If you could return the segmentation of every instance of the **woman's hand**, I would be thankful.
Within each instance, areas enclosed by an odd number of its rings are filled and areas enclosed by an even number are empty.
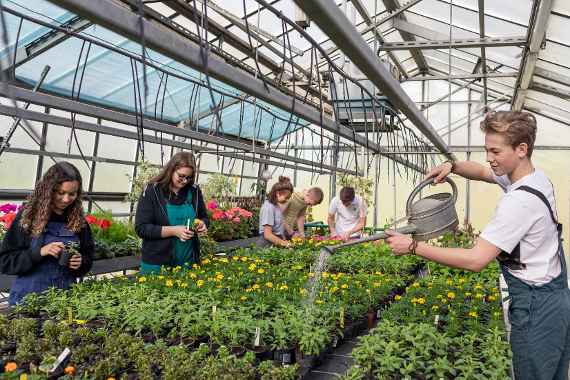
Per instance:
[[[64,243],[62,242],[52,242],[42,247],[40,251],[40,255],[43,257],[49,256],[53,256],[54,258],[58,258],[60,254],[65,247]]]
[[[446,177],[451,173],[452,169],[453,166],[451,162],[447,161],[433,168],[426,174],[425,179],[434,178],[434,183],[440,183],[444,182]]]
[[[201,220],[199,220],[195,225],[196,232],[200,234],[206,234],[207,232],[207,227],[205,223]]]
[[[82,258],[81,254],[75,254],[70,258],[69,263],[69,268],[75,270],[80,268],[82,262]]]
[[[175,236],[179,238],[182,241],[186,241],[191,239],[194,235],[194,231],[193,231],[189,229],[185,226],[173,226],[172,228]]]
[[[388,230],[384,232],[389,236],[386,241],[392,250],[396,255],[404,255],[409,253],[409,250],[413,240],[410,236],[402,234],[392,230]]]

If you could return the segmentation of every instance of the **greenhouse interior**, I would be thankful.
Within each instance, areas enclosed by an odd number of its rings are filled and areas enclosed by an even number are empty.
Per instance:
[[[566,268],[570,219],[570,39],[562,37],[570,23],[570,2],[561,0],[87,0],[0,0],[0,379],[252,379],[275,380],[312,379],[570,379],[570,293]]]

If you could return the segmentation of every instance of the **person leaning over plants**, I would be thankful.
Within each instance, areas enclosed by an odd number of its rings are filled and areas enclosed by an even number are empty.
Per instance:
[[[51,287],[67,289],[80,277],[84,275],[91,269],[94,253],[94,243],[89,225],[85,220],[82,207],[82,179],[77,167],[67,162],[59,162],[48,169],[16,216],[7,232],[0,248],[0,271],[5,274],[17,275],[10,289],[9,305],[17,305],[27,294],[43,292]],[[78,248],[70,248],[74,244]]]
[[[313,188],[303,190],[302,192],[294,192],[289,200],[283,213],[284,223],[284,228],[286,237],[292,237],[295,233],[295,228],[300,237],[304,237],[304,226],[307,207],[311,206],[315,206],[321,203],[324,197],[323,192],[319,187],[311,187]]]
[[[288,177],[280,176],[278,181],[272,186],[271,191],[267,194],[267,198],[260,209],[259,226],[259,231],[260,237],[257,244],[261,247],[271,245],[275,245],[285,247],[290,247],[291,243],[286,239],[285,234],[283,220],[283,210],[293,191],[293,186]]]
[[[173,156],[157,176],[150,180],[144,189],[138,202],[135,220],[135,231],[142,240],[140,274],[159,274],[162,266],[188,266],[200,262],[200,242],[197,234],[206,234],[209,221],[201,190],[195,183],[196,169],[194,157],[190,152],[179,152]]]
[[[567,272],[561,239],[562,226],[557,220],[556,206],[553,185],[542,171],[535,169],[531,161],[536,134],[536,118],[527,112],[500,111],[487,114],[480,127],[485,134],[485,148],[490,169],[470,161],[443,163],[430,171],[425,178],[433,178],[436,183],[441,182],[451,173],[473,180],[483,181],[499,185],[505,193],[497,205],[493,219],[483,230],[474,247],[470,249],[450,248],[440,248],[417,242],[410,237],[389,230],[387,242],[397,255],[411,253],[448,266],[479,272],[494,259],[498,259],[507,284],[510,297],[509,318],[511,325],[510,341],[513,354],[513,364],[516,380],[526,380],[567,379],[570,350],[570,293],[568,289]]]
[[[358,237],[366,224],[367,206],[363,199],[359,196],[356,196],[354,188],[350,187],[343,187],[340,192],[339,197],[334,197],[329,206],[327,221],[331,236],[337,236],[344,240],[348,240],[352,237]]]

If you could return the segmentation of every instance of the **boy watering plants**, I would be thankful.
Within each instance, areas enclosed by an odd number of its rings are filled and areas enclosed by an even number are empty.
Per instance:
[[[567,379],[570,350],[570,293],[568,289],[567,272],[561,239],[562,226],[558,221],[553,185],[542,171],[534,168],[531,160],[536,134],[536,118],[527,112],[500,111],[487,114],[480,127],[485,134],[485,147],[490,168],[471,161],[453,162],[448,161],[432,169],[426,176],[439,184],[451,173],[473,180],[483,181],[499,185],[505,193],[497,205],[493,219],[483,230],[474,247],[469,249],[435,247],[415,241],[410,237],[389,230],[387,242],[396,254],[414,254],[451,267],[476,271],[480,271],[494,259],[498,260],[507,283],[510,297],[509,316],[511,327],[510,341],[513,354],[513,363],[516,380],[527,380]]]

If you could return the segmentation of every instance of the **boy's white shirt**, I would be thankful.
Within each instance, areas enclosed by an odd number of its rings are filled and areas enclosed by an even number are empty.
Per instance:
[[[358,224],[359,220],[367,215],[367,206],[360,196],[356,196],[348,207],[343,204],[338,197],[334,197],[331,202],[329,208],[329,214],[335,215],[335,229],[337,234],[340,235],[346,233],[352,229]]]
[[[557,219],[556,205],[554,191],[552,184],[543,172],[537,169],[533,172],[512,184],[507,175],[499,176],[494,175],[495,182],[502,188],[505,193],[499,201],[493,219],[483,230],[480,237],[504,251],[510,254],[520,241],[520,261],[526,265],[526,269],[518,270],[508,269],[510,273],[528,284],[537,285],[546,284],[559,275],[561,271],[560,260],[558,254],[558,235],[556,227],[545,204],[535,195],[517,188],[524,185],[536,189],[545,195]]]

